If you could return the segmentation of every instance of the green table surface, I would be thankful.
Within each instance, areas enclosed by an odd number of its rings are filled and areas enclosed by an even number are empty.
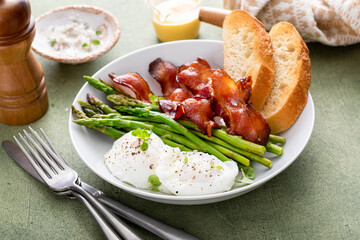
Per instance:
[[[79,174],[81,179],[100,189],[113,198],[157,219],[207,240],[214,239],[360,239],[360,189],[359,185],[360,159],[360,44],[344,47],[330,47],[315,43],[308,44],[312,65],[312,81],[310,89],[315,105],[316,118],[313,132],[310,140],[304,151],[290,167],[264,185],[249,193],[233,199],[213,204],[190,206],[181,206],[158,203],[135,197],[104,181],[87,168],[75,151],[69,136],[68,119],[70,106],[76,94],[84,83],[83,74],[91,75],[106,64],[123,55],[138,49],[158,43],[151,21],[151,13],[144,0],[128,1],[110,1],[78,0],[47,1],[31,0],[32,14],[36,17],[53,8],[78,3],[94,5],[110,11],[115,15],[121,26],[121,38],[113,49],[105,55],[89,63],[77,65],[65,65],[37,56],[44,69],[49,99],[49,109],[43,117],[30,125],[35,128],[43,127],[61,154]],[[0,152],[0,239],[102,239],[103,235],[89,213],[79,201],[56,196],[46,187],[31,177],[15,164],[1,147]],[[199,38],[222,40],[222,32],[221,28],[202,23]],[[26,126],[8,126],[0,123],[1,141],[11,138]],[[134,225],[130,225],[146,239],[158,239],[156,236]],[[202,5],[213,7],[221,7],[221,0],[207,0]]]

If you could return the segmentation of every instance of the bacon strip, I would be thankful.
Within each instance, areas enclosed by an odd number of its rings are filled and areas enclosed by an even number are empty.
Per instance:
[[[114,73],[110,73],[109,76],[112,80],[112,84],[111,85],[117,90],[121,92],[126,88],[130,90],[135,94],[136,98],[142,101],[149,102],[151,102],[149,98],[149,94],[152,93],[146,81],[137,73],[130,73],[122,75],[115,75]]]
[[[181,102],[185,100],[189,97],[183,90],[182,88],[178,88],[174,90],[171,94],[172,95],[167,96],[166,99],[169,100],[174,101]]]
[[[211,98],[212,94],[212,87],[208,85],[207,85],[199,91],[197,93],[194,97],[196,98],[209,99]]]
[[[183,115],[184,111],[183,105],[181,103],[169,100],[159,100],[159,105],[161,112],[165,113],[175,120],[179,118]]]
[[[186,89],[191,92],[195,95],[205,87],[211,82],[211,78],[210,78],[213,70],[211,68],[207,61],[201,58],[197,58],[197,60],[193,62],[182,65],[179,69],[179,73],[177,77],[177,81],[178,81],[180,85],[184,90],[186,93]]]
[[[178,72],[177,67],[170,63],[162,60],[161,58],[158,58],[151,62],[149,66],[149,70],[148,70],[152,77],[160,83],[162,89],[163,95],[164,97],[171,95],[174,90],[180,87],[177,81],[176,80],[177,70]]]
[[[245,102],[248,102],[251,97],[252,93],[252,81],[251,76],[247,76],[249,77],[244,77],[237,82],[236,84],[241,94],[242,100],[243,98]]]
[[[211,108],[210,100],[206,99],[187,98],[183,103],[184,108],[186,116],[193,122],[194,122],[203,133],[208,135],[210,138],[211,134],[211,131],[213,127],[219,127],[214,121],[210,120],[214,115],[214,113],[212,109]]]
[[[245,100],[247,99],[232,79],[227,74],[224,70],[218,69],[220,70],[215,70],[211,77],[212,81],[213,92],[212,105],[215,113],[222,117],[227,127],[227,131],[231,134],[240,135],[246,140],[263,145],[267,142],[270,131],[269,126],[259,113],[249,104]]]

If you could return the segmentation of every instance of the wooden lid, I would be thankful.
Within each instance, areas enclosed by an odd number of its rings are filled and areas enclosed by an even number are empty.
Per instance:
[[[31,10],[30,5],[28,0],[0,0],[0,45],[8,45],[16,43],[21,41],[25,39],[33,32],[34,28],[34,20],[31,16]]]

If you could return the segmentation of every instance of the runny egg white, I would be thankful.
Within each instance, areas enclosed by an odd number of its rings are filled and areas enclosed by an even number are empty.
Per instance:
[[[187,195],[187,196],[211,194],[230,190],[234,183],[235,179],[239,172],[237,164],[233,161],[229,161],[223,162],[214,156],[203,152],[182,152],[177,148],[173,148],[165,146],[165,148],[168,154],[163,154],[156,170],[156,174],[164,186],[172,193],[176,195]]]
[[[165,145],[159,137],[152,132],[147,141],[148,147],[144,152],[140,147],[144,140],[139,137],[134,136],[129,132],[119,139],[115,141],[112,148],[105,156],[105,164],[113,176],[124,182],[128,183],[138,188],[145,189],[155,189],[165,193],[171,193],[175,195],[180,195],[187,196],[213,194],[230,190],[235,183],[235,179],[239,172],[237,164],[232,161],[223,162],[214,156],[206,153],[198,152],[183,152],[178,148],[173,148]],[[158,185],[154,188],[153,182],[148,180],[150,176],[155,177],[158,181]]]
[[[140,146],[144,142],[141,138],[133,136],[131,131],[114,142],[113,146],[109,152],[105,154],[104,159],[105,164],[113,176],[140,189],[152,189],[152,185],[148,180],[150,175],[156,175],[155,171],[158,165],[158,160],[163,151],[164,144],[160,138],[152,133],[147,141],[148,147],[146,151],[141,150]],[[160,186],[157,190],[164,192],[168,192]]]

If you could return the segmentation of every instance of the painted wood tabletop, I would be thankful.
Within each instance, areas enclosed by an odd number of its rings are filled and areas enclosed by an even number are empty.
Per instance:
[[[316,118],[313,134],[305,150],[289,168],[261,187],[243,196],[219,203],[194,206],[179,206],[156,203],[133,196],[111,185],[95,175],[81,160],[73,147],[69,137],[68,120],[70,106],[76,94],[84,83],[82,76],[94,74],[97,70],[111,61],[129,52],[158,43],[151,21],[151,13],[144,0],[128,1],[110,1],[78,0],[49,1],[31,0],[33,17],[37,17],[50,9],[76,3],[94,5],[108,10],[114,14],[121,26],[121,34],[119,42],[110,52],[96,60],[85,64],[75,65],[65,65],[37,56],[44,69],[49,98],[49,109],[41,119],[29,125],[35,128],[42,127],[48,134],[61,154],[80,175],[81,179],[102,190],[110,196],[148,215],[207,240],[228,239],[360,239],[360,189],[359,185],[360,173],[360,48],[360,44],[344,47],[331,47],[315,43],[308,44],[312,65],[312,81],[310,89],[315,105]],[[86,209],[77,201],[57,196],[18,167],[1,147],[0,157],[0,239],[103,239],[102,233]],[[202,23],[199,38],[221,40],[222,32],[220,28]],[[8,126],[0,123],[1,142],[10,138],[26,126]],[[132,225],[145,239],[158,239],[156,236],[136,226]],[[204,0],[203,5],[213,7],[221,7],[221,0]]]

